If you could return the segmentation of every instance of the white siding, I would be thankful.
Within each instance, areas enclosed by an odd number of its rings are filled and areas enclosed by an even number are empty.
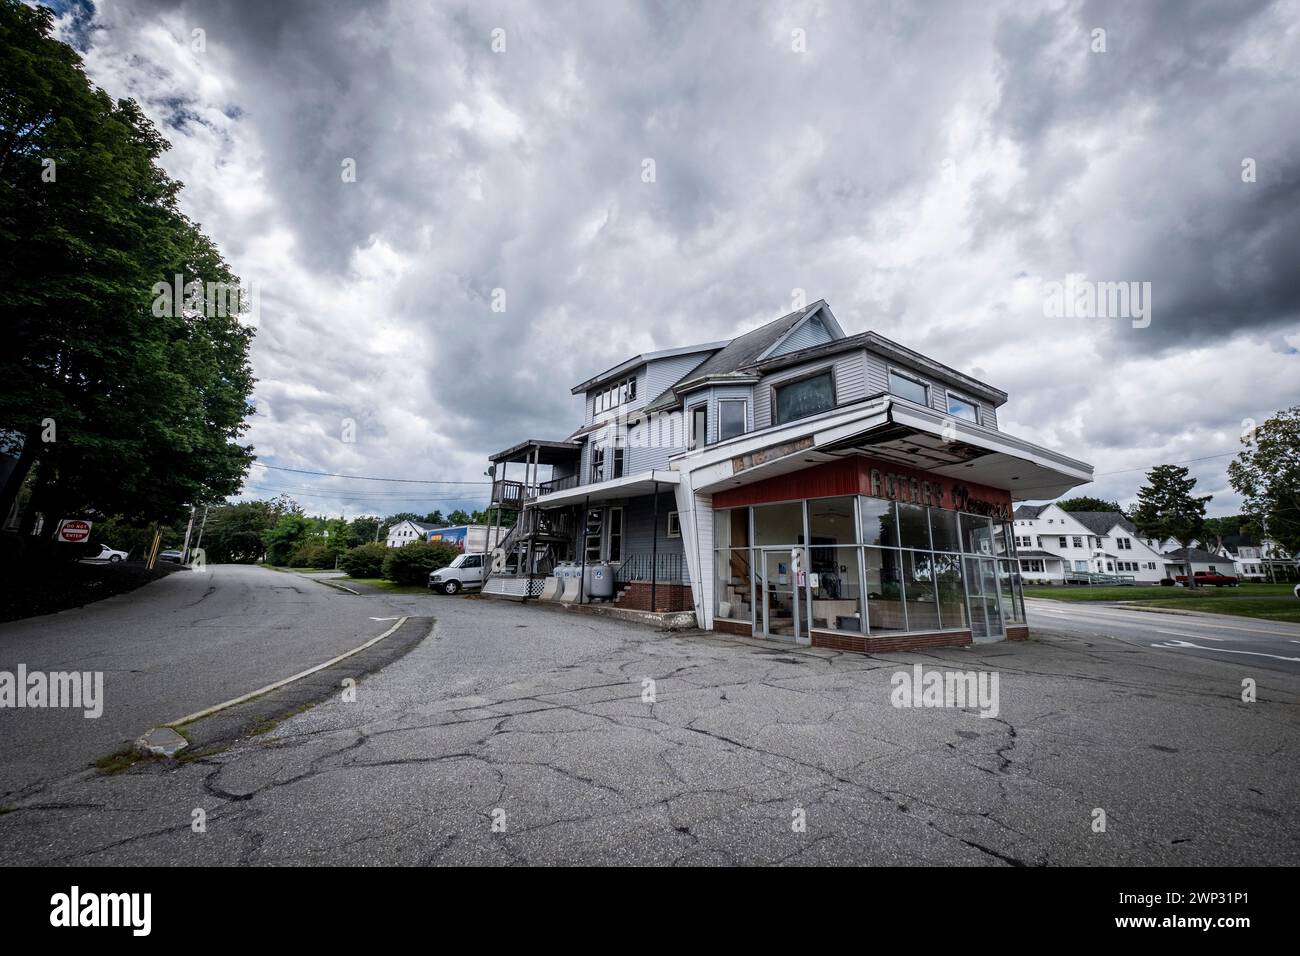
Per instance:
[[[868,394],[866,382],[866,352],[856,350],[794,367],[764,377],[754,388],[754,428],[761,429],[771,426],[771,390],[773,386],[787,380],[800,377],[814,371],[833,366],[835,382],[837,404],[842,405],[862,399]]]

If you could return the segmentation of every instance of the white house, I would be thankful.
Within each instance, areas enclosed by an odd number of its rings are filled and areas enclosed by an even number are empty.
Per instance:
[[[1053,503],[1046,505],[1020,505],[1013,514],[1013,531],[1022,574],[1027,581],[1047,583],[1063,582],[1069,573],[1113,574],[1133,578],[1136,584],[1155,584],[1166,576],[1165,556],[1151,540],[1143,537],[1121,512],[1068,512]]]
[[[426,540],[427,532],[436,530],[441,526],[434,524],[408,520],[404,520],[388,529],[386,541],[387,546],[391,548],[398,548],[414,542],[420,542]]]

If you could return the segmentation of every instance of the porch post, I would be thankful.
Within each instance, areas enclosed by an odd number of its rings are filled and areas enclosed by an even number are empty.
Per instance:
[[[578,538],[581,556],[580,563],[580,587],[579,604],[585,603],[585,557],[587,549],[587,525],[589,509],[589,495],[584,498],[583,512],[580,518]]]
[[[658,493],[658,481],[653,481],[653,496],[654,500],[652,526],[652,547],[650,612],[657,612],[657,537],[659,508]]]

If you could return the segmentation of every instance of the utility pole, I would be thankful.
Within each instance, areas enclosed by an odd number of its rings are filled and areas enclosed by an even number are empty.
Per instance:
[[[191,509],[191,514],[188,521],[181,557],[181,563],[187,563],[189,554],[189,544],[196,510],[196,506],[192,504]]]
[[[200,528],[198,538],[195,545],[196,549],[201,546],[202,538],[204,529],[205,529],[208,512],[210,506],[206,505]]]

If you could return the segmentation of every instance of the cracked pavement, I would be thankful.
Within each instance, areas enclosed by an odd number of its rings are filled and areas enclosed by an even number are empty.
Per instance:
[[[0,864],[299,864],[646,864],[1295,865],[1300,859],[1296,803],[1300,677],[1236,664],[1177,658],[1125,644],[1038,632],[1032,641],[872,657],[698,633],[667,634],[619,621],[486,599],[366,594],[370,614],[435,615],[434,632],[404,657],[360,682],[355,703],[334,698],[224,752],[187,763],[149,762],[122,774],[68,776],[0,818]],[[976,710],[893,708],[890,677],[915,663],[942,670],[991,670],[1000,674],[1000,713],[983,719]],[[1258,680],[1258,702],[1241,702],[1242,678]],[[206,812],[206,833],[192,831],[192,812]],[[1093,832],[1094,809],[1105,810],[1106,832]],[[654,703],[642,700],[645,679],[654,680]],[[801,809],[806,828],[791,826]]]

